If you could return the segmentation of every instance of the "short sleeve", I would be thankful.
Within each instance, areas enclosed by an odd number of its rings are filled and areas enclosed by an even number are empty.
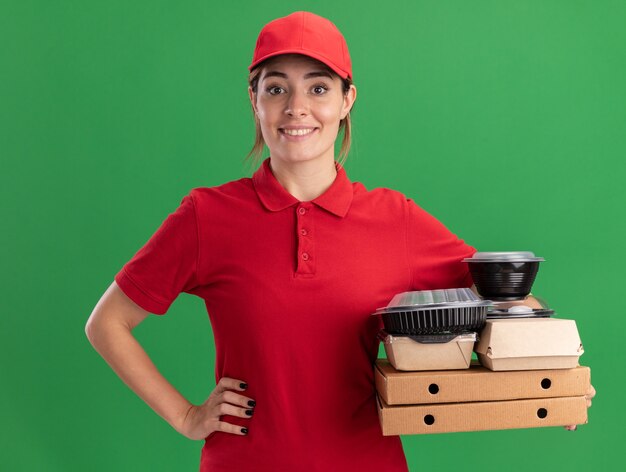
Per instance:
[[[169,215],[147,242],[122,268],[115,276],[115,280],[122,291],[138,305],[147,311],[156,314],[164,314],[180,293],[189,291],[197,286],[198,232],[195,207],[193,196],[189,194],[183,198],[179,207]]]
[[[408,208],[407,235],[408,258],[411,272],[412,290],[430,290],[450,288],[463,288],[472,286],[472,281],[467,264],[462,262],[464,258],[471,257],[477,250],[461,240],[434,217],[420,207],[412,199],[407,199]]]

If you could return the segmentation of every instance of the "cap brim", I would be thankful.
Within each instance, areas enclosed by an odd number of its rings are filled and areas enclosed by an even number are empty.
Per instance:
[[[333,70],[338,75],[343,79],[350,77],[351,78],[349,73],[336,65],[334,63],[324,56],[314,52],[310,52],[306,50],[298,49],[284,49],[286,50],[276,51],[262,57],[253,62],[248,68],[250,71],[264,61],[272,57],[285,54],[298,54],[313,58],[323,63]]]

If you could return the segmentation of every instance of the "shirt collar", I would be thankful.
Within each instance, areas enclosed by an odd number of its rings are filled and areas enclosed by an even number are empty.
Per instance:
[[[280,211],[301,202],[284,189],[272,173],[270,166],[270,158],[266,158],[253,176],[252,179],[255,189],[260,200],[264,207],[271,211]],[[322,195],[311,201],[316,205],[337,216],[343,217],[347,214],[353,198],[353,187],[346,174],[345,170],[336,162],[337,176],[329,188]]]

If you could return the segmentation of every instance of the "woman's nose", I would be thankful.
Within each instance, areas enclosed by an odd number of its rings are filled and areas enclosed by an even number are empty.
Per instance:
[[[287,105],[285,112],[287,114],[290,116],[300,116],[308,114],[308,98],[305,91],[294,91],[289,95]]]

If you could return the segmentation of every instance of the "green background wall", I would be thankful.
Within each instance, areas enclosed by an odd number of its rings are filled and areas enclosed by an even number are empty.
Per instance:
[[[533,291],[547,300],[561,317],[576,318],[586,351],[580,362],[591,367],[597,393],[588,424],[573,433],[556,428],[402,437],[411,470],[552,470],[617,469],[626,418],[623,405],[624,379],[624,196],[626,144],[626,1],[290,1],[213,3],[206,1],[5,1],[0,2],[0,201],[2,206],[0,328],[0,466],[1,470],[98,471],[124,470],[159,471],[197,470],[201,445],[177,434],[126,387],[90,346],[83,332],[86,319],[119,268],[138,250],[192,187],[217,185],[253,172],[242,160],[252,144],[253,126],[246,91],[246,73],[258,31],[269,20],[304,8],[328,17],[343,31],[351,48],[358,98],[353,112],[354,144],[346,167],[352,180],[403,191],[479,250],[531,250],[545,258]],[[183,294],[164,317],[151,317],[137,329],[137,336],[167,378],[193,402],[202,402],[214,386],[212,330],[200,299]]]

